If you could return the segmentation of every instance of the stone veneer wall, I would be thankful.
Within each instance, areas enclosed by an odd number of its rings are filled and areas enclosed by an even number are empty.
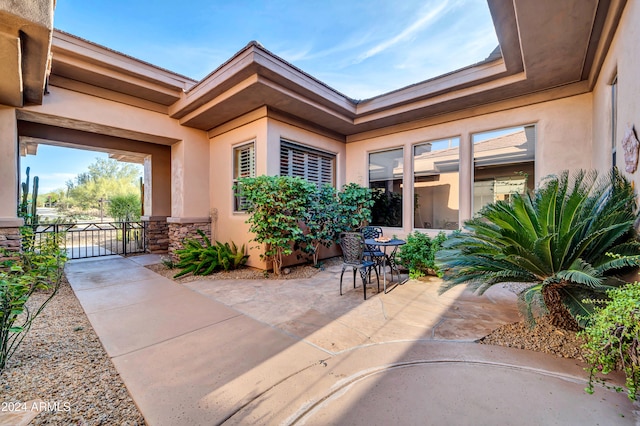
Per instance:
[[[152,253],[168,253],[170,239],[169,234],[169,226],[165,217],[156,219],[155,218],[143,219],[146,226],[145,233],[147,252]]]
[[[209,239],[211,239],[211,222],[196,222],[194,223],[169,223],[169,242],[168,253],[172,260],[177,261],[177,257],[174,251],[184,248],[183,244],[182,244],[185,238],[194,238],[202,241],[202,237],[197,232],[198,229],[202,230]]]
[[[10,251],[14,251],[18,252],[21,248],[21,237],[20,228],[0,228],[0,248],[4,248]]]

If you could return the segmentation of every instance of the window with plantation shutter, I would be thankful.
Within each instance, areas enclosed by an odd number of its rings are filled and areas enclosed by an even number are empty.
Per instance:
[[[335,154],[328,153],[292,143],[287,141],[281,140],[280,157],[280,176],[294,176],[301,177],[309,181],[314,183],[319,187],[326,183],[335,186]]]
[[[233,182],[234,186],[238,184],[238,178],[255,177],[255,146],[254,141],[234,148],[233,161]],[[247,210],[248,204],[245,198],[238,195],[236,190],[234,197],[234,211],[241,212]]]

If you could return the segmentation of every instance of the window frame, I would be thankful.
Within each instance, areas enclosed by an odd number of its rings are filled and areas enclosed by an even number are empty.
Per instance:
[[[238,179],[246,177],[256,177],[256,145],[255,140],[250,140],[252,141],[243,142],[233,146],[232,153],[232,187],[238,184]],[[248,176],[243,176],[242,170],[238,170],[238,164],[236,160],[236,153],[240,152],[245,149],[249,149],[250,147],[252,150],[252,158],[249,159],[251,170],[248,171]],[[234,213],[247,213],[248,208],[243,206],[242,197],[238,196],[236,191],[232,191],[233,199],[232,204]]]
[[[470,203],[471,209],[471,215],[473,218],[476,208],[474,200],[475,196],[476,170],[477,167],[485,167],[488,165],[478,166],[476,160],[476,150],[474,136],[488,133],[505,131],[520,128],[522,128],[525,132],[527,127],[533,127],[534,133],[533,160],[526,160],[516,161],[509,163],[498,163],[488,166],[498,166],[501,164],[522,164],[531,163],[534,171],[533,182],[534,184],[536,178],[535,173],[535,169],[538,159],[538,147],[539,141],[538,122],[529,122],[524,124],[515,124],[489,130],[478,131],[469,133],[469,137],[471,148],[471,181],[470,179],[471,197]],[[528,180],[533,177],[528,176]]]
[[[406,176],[406,162],[404,157],[407,146],[403,145],[397,145],[399,146],[387,147],[376,150],[366,152],[367,187],[371,190],[371,174],[370,170],[371,162],[371,155],[394,151],[400,151],[402,160],[402,177],[399,179],[401,183],[401,190],[399,193],[402,198],[400,205],[401,209],[400,214],[400,224],[397,226],[382,224],[373,224],[373,217],[370,225],[374,226],[378,226],[386,228],[402,229],[404,228],[405,190],[404,191],[405,184],[404,180]],[[372,215],[373,213],[373,207],[372,209]]]
[[[452,141],[457,139],[458,145],[458,216],[455,229],[459,229],[461,221],[461,211],[460,209],[462,193],[461,188],[462,182],[460,166],[462,155],[461,144],[462,146],[462,135],[459,134],[448,136],[435,138],[414,143],[410,145],[411,151],[411,193],[412,225],[411,229],[423,232],[445,231],[452,229],[446,225],[451,222],[445,222],[445,227],[441,228],[431,227],[433,228],[419,227],[415,227],[416,219],[416,210],[415,206],[416,196],[415,180],[416,176],[415,163],[415,151],[416,147],[430,143],[446,141]]]
[[[616,167],[617,160],[616,156],[617,152],[617,143],[618,101],[618,74],[616,73],[611,81],[611,125],[611,152],[612,168]]]

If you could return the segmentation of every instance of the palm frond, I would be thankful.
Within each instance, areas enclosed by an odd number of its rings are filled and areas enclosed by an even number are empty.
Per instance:
[[[559,271],[555,275],[562,280],[595,288],[602,284],[602,277],[598,270],[588,263],[580,259],[576,259],[567,270]]]

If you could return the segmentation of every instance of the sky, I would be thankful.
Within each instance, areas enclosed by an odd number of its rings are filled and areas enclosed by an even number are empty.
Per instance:
[[[238,0],[191,0],[180,2],[172,0],[58,0],[54,16],[55,28],[197,80],[202,79],[254,39],[268,50],[345,95],[355,99],[366,99],[416,83],[484,60],[498,44],[486,0],[268,0],[260,1]],[[31,166],[33,173],[40,175],[41,189],[64,187],[64,182],[79,173],[101,153],[73,153],[73,162],[67,161],[65,149],[52,149],[47,159],[39,159],[45,151],[41,145],[38,156],[23,158],[22,167]]]

